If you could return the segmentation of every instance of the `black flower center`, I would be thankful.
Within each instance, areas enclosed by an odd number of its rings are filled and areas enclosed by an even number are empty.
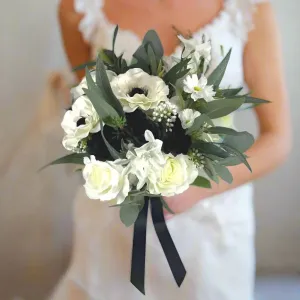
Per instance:
[[[81,125],[85,125],[86,124],[85,119],[86,118],[81,118],[77,121],[76,125],[77,123],[77,127]]]
[[[146,90],[139,88],[134,88],[129,92],[129,96],[132,97],[137,94],[144,94],[146,97],[148,93]]]

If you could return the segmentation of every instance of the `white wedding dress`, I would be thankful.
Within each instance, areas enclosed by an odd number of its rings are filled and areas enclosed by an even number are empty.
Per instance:
[[[253,300],[253,291],[255,267],[254,230],[252,195],[252,186],[249,184],[200,202],[191,209],[167,221],[169,230],[187,271],[187,275],[181,287],[177,287],[151,222],[148,222],[146,265],[145,297],[130,282],[130,271],[133,228],[127,228],[121,223],[118,208],[110,208],[105,204],[87,199],[83,187],[79,189],[75,201],[74,217],[75,229],[75,241],[72,260],[68,270],[51,299],[56,300],[68,300],[70,282],[75,285],[84,293],[77,299],[106,300],[117,300],[121,299],[136,300],[150,299],[157,300]],[[218,16],[209,24],[193,35],[200,40],[204,32],[212,38],[213,50],[212,68],[222,60],[221,44],[225,52],[233,48],[232,57],[223,81],[222,85],[235,87],[244,86],[243,59],[243,52],[248,33],[252,26],[252,15],[256,4],[263,0],[225,0],[224,7]],[[86,41],[90,43],[95,52],[100,48],[110,48],[114,25],[109,23],[102,11],[103,0],[75,0],[75,7],[78,12],[83,13],[84,17],[80,24],[80,29]],[[129,31],[120,30],[115,48],[120,52],[125,51],[125,56],[130,57],[141,41],[135,34]]]
[[[146,263],[146,296],[142,295],[130,282],[130,271],[133,228],[126,228],[119,219],[119,210],[97,201],[88,200],[82,188],[78,191],[75,206],[75,245],[72,261],[68,270],[53,296],[53,300],[68,300],[68,282],[72,282],[87,295],[82,299],[105,300],[117,300],[121,299],[140,300],[146,299],[157,300],[253,300],[253,293],[255,266],[254,229],[252,194],[252,186],[249,184],[200,202],[191,209],[167,221],[169,230],[187,271],[187,275],[181,287],[177,287],[151,222],[148,223]],[[214,21],[195,33],[193,37],[201,39],[203,32],[211,37],[213,45],[213,54],[212,67],[216,66],[222,58],[220,47],[222,45],[225,52],[232,47],[232,57],[221,85],[236,87],[245,86],[243,68],[243,52],[249,30],[252,28],[252,16],[255,6],[262,0],[225,0],[223,9]],[[110,48],[114,25],[109,23],[102,11],[103,0],[75,0],[76,11],[84,14],[80,29],[86,41],[90,43],[95,51],[101,47]],[[141,41],[135,34],[129,31],[120,30],[117,38],[116,49],[130,57]]]

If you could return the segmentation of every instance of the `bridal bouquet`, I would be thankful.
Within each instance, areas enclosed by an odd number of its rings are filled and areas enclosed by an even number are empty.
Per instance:
[[[192,185],[204,188],[211,188],[211,180],[217,182],[221,179],[231,184],[233,178],[227,166],[243,164],[251,171],[245,152],[254,142],[252,135],[247,132],[239,132],[228,126],[228,115],[237,110],[244,104],[259,104],[267,101],[240,94],[241,87],[223,89],[219,87],[231,55],[231,50],[214,70],[210,69],[211,53],[211,44],[209,40],[198,41],[192,38],[178,37],[184,47],[179,57],[164,57],[164,52],[160,40],[155,31],[148,31],[130,63],[115,53],[115,42],[118,30],[118,26],[114,32],[112,50],[102,50],[95,62],[90,62],[78,68],[86,68],[86,75],[79,85],[71,90],[72,106],[65,114],[61,125],[65,133],[62,144],[71,154],[57,160],[50,164],[71,163],[78,165],[85,181],[84,187],[88,198],[103,201],[109,201],[110,206],[120,206],[120,219],[127,227],[135,223],[131,281],[144,294],[145,241],[147,210],[150,203],[154,225],[176,281],[180,287],[185,275],[185,270],[167,229],[163,215],[163,208],[170,210],[163,197],[171,196],[182,193]],[[170,259],[170,250],[174,255]]]

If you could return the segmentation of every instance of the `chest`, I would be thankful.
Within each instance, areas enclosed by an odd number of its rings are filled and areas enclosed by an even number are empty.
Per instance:
[[[103,12],[110,23],[118,24],[121,29],[133,32],[140,38],[144,37],[145,32],[151,28],[157,31],[162,41],[165,51],[167,55],[173,53],[178,43],[176,36],[178,31],[184,34],[188,34],[197,31],[204,26],[212,21],[219,13],[222,9],[223,5],[223,0],[188,0],[184,1],[180,0],[139,1],[129,0],[106,0],[103,7]]]

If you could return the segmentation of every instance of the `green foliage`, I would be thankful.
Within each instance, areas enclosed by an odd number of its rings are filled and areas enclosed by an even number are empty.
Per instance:
[[[131,196],[126,198],[124,202],[120,205],[120,218],[123,224],[127,227],[129,227],[134,224],[137,219],[140,212],[143,209],[144,205],[144,198],[145,197],[141,196],[131,197]]]
[[[85,164],[83,162],[84,157],[90,156],[86,153],[73,153],[71,154],[70,154],[55,160],[48,164],[42,167],[39,171],[41,171],[48,167],[48,166],[60,164],[76,164],[81,165]]]
[[[238,98],[215,100],[207,103],[207,107],[208,111],[205,113],[212,119],[214,119],[222,117],[228,115],[233,112],[235,111],[244,103],[245,99],[244,97],[240,97]]]
[[[166,83],[171,85],[175,85],[177,80],[180,79],[186,75],[190,70],[188,67],[188,66],[190,59],[191,58],[185,58],[175,65],[164,75],[163,79]]]
[[[105,101],[115,109],[119,116],[124,116],[124,112],[121,104],[114,94],[111,88],[111,86],[107,75],[105,66],[100,57],[98,56],[97,60],[96,69],[96,83],[100,90]]]
[[[203,188],[211,188],[211,182],[207,179],[201,176],[198,176],[195,181],[194,181],[192,185],[195,186]]]
[[[241,134],[236,136],[232,136],[228,135],[224,138],[223,143],[224,143],[238,150],[243,153],[245,152],[254,144],[255,140],[253,136],[249,133],[244,131],[245,132],[241,132]]]
[[[231,173],[226,167],[222,165],[217,163],[213,163],[214,169],[218,176],[226,182],[230,184],[233,182],[233,177]]]
[[[227,127],[216,126],[214,127],[205,128],[204,131],[205,132],[211,134],[216,134],[233,135],[242,135],[245,133],[243,132],[239,132],[233,129]]]
[[[192,135],[195,131],[196,133],[202,130],[203,126],[208,125],[212,126],[214,125],[212,121],[207,115],[203,114],[201,115],[195,119],[193,125],[189,128],[186,131],[187,134]]]
[[[208,80],[208,85],[213,85],[215,90],[218,88],[222,80],[226,70],[228,63],[229,62],[232,50],[230,49],[226,56],[224,58],[214,71],[209,75]]]
[[[73,68],[72,71],[74,72],[85,69],[89,67],[94,67],[96,65],[96,61],[94,60],[92,61],[90,61],[80,65]]]

